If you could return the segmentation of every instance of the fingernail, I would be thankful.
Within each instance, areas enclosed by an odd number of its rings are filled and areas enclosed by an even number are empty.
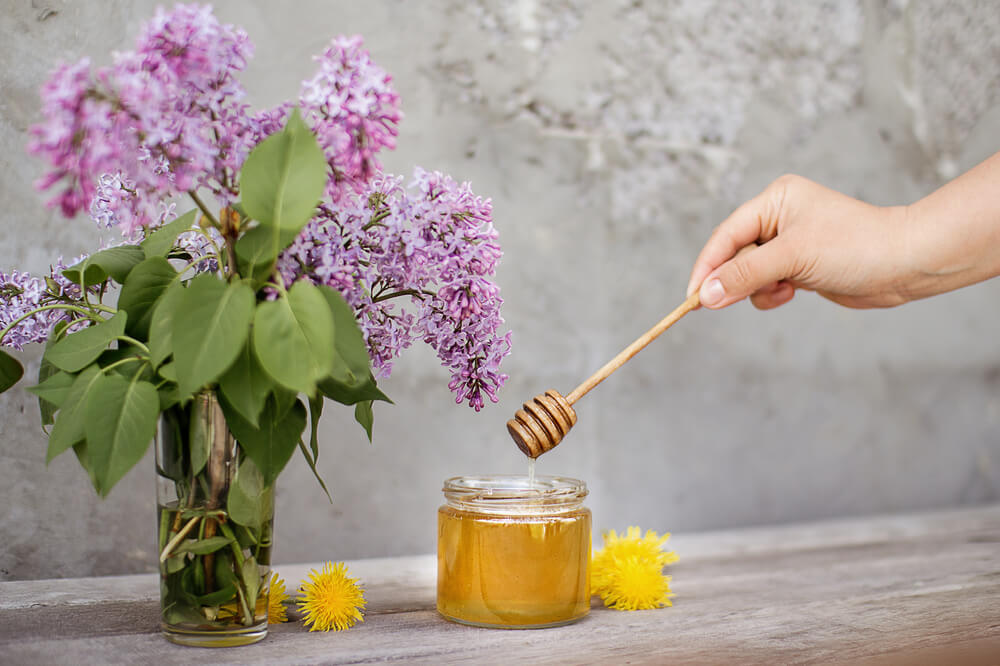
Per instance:
[[[711,306],[721,302],[725,296],[725,290],[720,280],[717,278],[710,280],[701,287],[700,294],[700,300],[704,305]]]

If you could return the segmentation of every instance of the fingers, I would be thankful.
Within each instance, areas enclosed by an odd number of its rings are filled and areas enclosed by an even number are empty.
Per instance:
[[[778,306],[791,299],[794,292],[792,285],[781,286],[781,280],[792,275],[794,254],[783,236],[739,254],[708,274],[700,289],[699,295],[702,305],[712,309],[724,307],[761,291],[754,304],[765,309]]]
[[[701,286],[709,275],[725,262],[731,259],[743,248],[756,242],[770,240],[773,236],[772,224],[764,224],[771,216],[769,202],[771,198],[770,188],[740,206],[724,221],[717,227],[694,263],[687,291],[688,297]]]
[[[766,285],[750,296],[751,303],[758,309],[763,310],[767,310],[775,308],[785,304],[793,298],[795,293],[795,289],[792,284],[782,281],[770,285]]]

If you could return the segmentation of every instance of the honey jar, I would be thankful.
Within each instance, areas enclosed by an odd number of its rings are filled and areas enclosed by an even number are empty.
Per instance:
[[[569,623],[588,614],[590,606],[591,511],[582,504],[588,492],[584,482],[566,477],[540,476],[529,482],[528,476],[459,476],[446,480],[443,489],[446,502],[438,511],[438,556],[437,609],[446,619],[477,626],[507,628],[544,628]]]

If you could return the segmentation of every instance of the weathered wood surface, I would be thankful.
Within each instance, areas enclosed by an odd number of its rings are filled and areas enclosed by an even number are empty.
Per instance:
[[[158,634],[157,580],[153,575],[0,583],[0,664],[237,663],[241,664],[488,663],[727,663],[1000,664],[1000,506],[937,513],[673,536],[671,543],[682,559],[672,567],[675,606],[655,611],[621,612],[604,609],[596,601],[590,616],[575,624],[554,629],[509,631],[471,628],[443,621],[434,610],[436,564],[433,555],[348,562],[352,573],[364,581],[370,606],[365,622],[346,632],[305,632],[300,622],[273,626],[267,640],[254,646],[211,650],[173,646]],[[277,569],[291,588],[307,574],[308,565],[278,565]]]

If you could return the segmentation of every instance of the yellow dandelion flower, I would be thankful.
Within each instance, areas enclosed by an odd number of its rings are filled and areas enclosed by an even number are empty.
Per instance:
[[[268,603],[268,624],[274,624],[288,621],[287,610],[284,604],[288,598],[285,581],[275,572],[272,575],[269,588]]]
[[[643,610],[671,606],[670,597],[674,596],[669,587],[670,577],[662,574],[662,569],[649,562],[643,561],[633,555],[624,559],[614,558],[614,574],[611,578],[607,587],[599,593],[606,606],[620,610]]]
[[[311,631],[345,630],[351,627],[358,621],[363,621],[362,611],[366,604],[363,594],[363,589],[358,586],[356,579],[348,577],[345,563],[327,562],[319,573],[314,569],[310,571],[309,582],[303,582],[300,588],[303,598],[297,602],[300,608],[305,614],[304,621]]]
[[[593,593],[599,595],[609,607],[632,610],[660,607],[671,604],[668,597],[672,596],[668,583],[671,577],[662,575],[663,567],[678,560],[676,552],[663,550],[670,533],[659,535],[654,530],[647,530],[643,536],[639,527],[631,526],[620,537],[614,529],[604,533],[604,547],[593,554],[591,568],[591,586]]]

